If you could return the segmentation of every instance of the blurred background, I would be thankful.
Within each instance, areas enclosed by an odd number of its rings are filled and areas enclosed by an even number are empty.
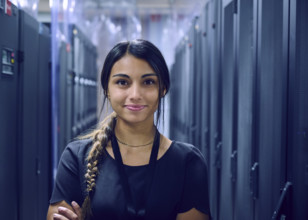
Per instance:
[[[191,143],[198,147],[207,161],[209,174],[209,191],[212,216],[214,220],[244,220],[285,219],[308,220],[308,116],[308,54],[308,1],[302,0],[98,0],[0,0],[0,48],[1,52],[0,75],[0,193],[0,219],[19,220],[45,219],[59,160],[66,145],[79,135],[91,129],[111,111],[102,109],[103,96],[98,80],[107,52],[119,41],[141,38],[149,40],[161,50],[168,64],[171,80],[171,89],[165,100],[165,118],[159,122],[159,130],[171,139]]]

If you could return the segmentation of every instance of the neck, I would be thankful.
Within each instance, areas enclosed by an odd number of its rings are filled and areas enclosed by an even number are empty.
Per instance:
[[[136,124],[132,125],[125,122],[121,120],[117,120],[115,131],[116,136],[119,140],[124,142],[130,145],[134,145],[136,146],[145,144],[150,142],[153,141],[155,134],[156,129],[153,122],[150,124],[140,124],[136,125]]]

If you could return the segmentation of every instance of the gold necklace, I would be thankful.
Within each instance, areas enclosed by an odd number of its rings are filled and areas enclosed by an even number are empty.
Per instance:
[[[132,147],[141,147],[146,146],[152,144],[153,144],[154,141],[152,141],[146,144],[138,145],[131,145],[124,142],[123,142],[116,137],[116,140],[120,143],[127,146]]]

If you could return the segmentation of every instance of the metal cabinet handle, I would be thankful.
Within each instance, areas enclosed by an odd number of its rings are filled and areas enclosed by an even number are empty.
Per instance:
[[[221,150],[222,144],[223,143],[219,142],[216,147],[215,150],[215,165],[217,169],[220,169],[221,167]]]
[[[237,173],[237,150],[234,150],[231,155],[231,178],[232,182],[235,182],[236,181]]]
[[[287,182],[284,187],[281,194],[276,208],[273,214],[272,219],[272,220],[276,220],[279,215],[280,215],[282,210],[281,211],[283,203],[287,197],[288,192],[290,191],[292,187],[292,183],[291,182]]]
[[[251,197],[252,195],[253,199],[257,199],[258,197],[258,181],[259,177],[258,179],[259,166],[258,162],[255,162],[252,167],[250,171],[250,189]]]

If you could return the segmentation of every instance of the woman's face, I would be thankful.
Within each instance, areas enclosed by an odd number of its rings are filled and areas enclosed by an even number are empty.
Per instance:
[[[159,97],[158,93],[159,89],[159,83],[158,76],[146,61],[135,57],[131,55],[125,55],[113,65],[110,76],[108,86],[108,93],[112,108],[117,114],[118,120],[123,120],[128,123],[145,123],[143,122],[153,123],[154,117],[154,113],[158,106]]]

